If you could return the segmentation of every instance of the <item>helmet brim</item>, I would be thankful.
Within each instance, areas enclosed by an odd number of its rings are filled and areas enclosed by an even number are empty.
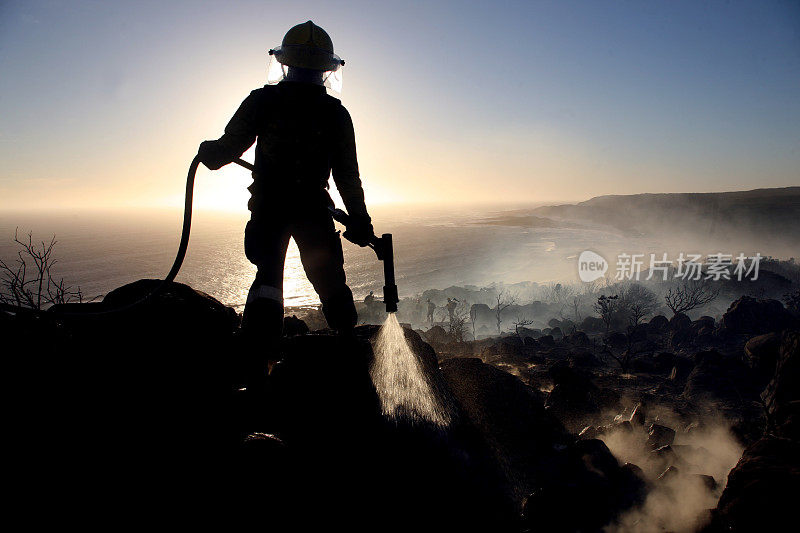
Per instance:
[[[343,60],[335,54],[319,48],[305,45],[281,45],[270,50],[269,53],[280,63],[287,66],[297,67],[321,71],[335,71],[345,64]]]

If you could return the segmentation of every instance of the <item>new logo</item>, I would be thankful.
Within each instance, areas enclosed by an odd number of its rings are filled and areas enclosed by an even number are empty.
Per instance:
[[[596,253],[588,250],[582,252],[578,259],[578,272],[580,279],[584,282],[591,282],[604,276],[608,269],[608,263],[603,257]]]

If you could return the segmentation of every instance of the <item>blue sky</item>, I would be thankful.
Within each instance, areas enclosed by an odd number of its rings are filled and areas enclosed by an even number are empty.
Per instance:
[[[287,28],[311,18],[331,34],[338,52],[345,60],[343,101],[353,116],[367,198],[373,202],[579,201],[596,195],[646,192],[735,190],[800,184],[800,2],[246,2],[72,2],[3,1],[0,10],[0,209],[43,207],[180,206],[185,168],[202,140],[217,137],[244,96],[265,82],[267,49],[279,43]],[[228,168],[198,177],[198,203],[203,206],[244,210],[246,173]]]

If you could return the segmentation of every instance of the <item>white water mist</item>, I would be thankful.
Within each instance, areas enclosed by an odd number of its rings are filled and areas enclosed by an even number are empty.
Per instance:
[[[380,400],[383,414],[389,418],[395,419],[406,418],[422,420],[440,426],[447,426],[451,421],[449,409],[438,395],[435,388],[426,374],[421,361],[408,344],[403,329],[394,313],[390,313],[374,341],[374,360],[371,372],[372,379]]]

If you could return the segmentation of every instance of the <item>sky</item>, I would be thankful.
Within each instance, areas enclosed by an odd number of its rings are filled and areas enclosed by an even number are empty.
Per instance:
[[[720,191],[800,185],[800,1],[689,1],[364,2],[308,1],[0,1],[0,210],[175,207],[182,205],[186,170],[201,140],[218,138],[231,115],[250,91],[266,83],[268,49],[279,44],[289,27],[310,19],[327,30],[345,63],[342,101],[354,119],[361,172],[368,203],[525,203],[578,201],[605,194]],[[247,171],[233,165],[216,172],[199,171],[195,203],[202,208],[245,210],[249,180]]]

